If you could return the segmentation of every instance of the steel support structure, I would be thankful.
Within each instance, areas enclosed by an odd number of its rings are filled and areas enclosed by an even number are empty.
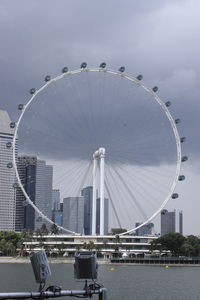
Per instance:
[[[105,148],[99,148],[98,150],[94,152],[93,157],[93,199],[92,218],[92,234],[95,235],[96,233],[96,199],[97,197],[96,192],[97,186],[99,187],[100,193],[100,235],[104,235],[104,208],[105,192],[104,185],[105,175],[104,177],[105,169],[105,152],[106,154]],[[99,185],[97,185],[97,168],[99,162],[100,170],[100,180]]]

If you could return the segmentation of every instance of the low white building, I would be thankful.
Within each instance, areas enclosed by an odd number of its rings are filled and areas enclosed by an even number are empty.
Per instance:
[[[63,234],[61,235],[34,236],[33,236],[31,241],[24,242],[25,250],[27,252],[37,251],[41,249],[45,249],[51,253],[58,253],[60,250],[69,256],[73,256],[76,251],[85,251],[83,250],[97,251],[101,255],[108,258],[112,257],[116,253],[121,254],[125,253],[129,256],[135,256],[147,253],[149,253],[149,245],[151,241],[158,237],[152,236],[135,236],[129,235],[121,236],[107,235],[103,236],[73,235],[65,235]]]

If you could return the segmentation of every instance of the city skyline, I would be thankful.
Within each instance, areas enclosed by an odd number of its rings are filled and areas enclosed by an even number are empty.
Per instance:
[[[29,156],[25,155],[17,155],[17,166],[20,178],[23,185],[32,202],[36,205],[38,209],[50,219],[55,220],[55,215],[58,219],[58,225],[62,225],[61,220],[61,215],[64,221],[64,226],[67,224],[71,224],[70,221],[70,210],[63,213],[60,210],[60,191],[57,189],[53,189],[53,167],[46,164],[46,162],[39,159],[35,156]],[[41,227],[42,223],[46,223],[49,228],[48,222],[44,221],[41,217],[27,202],[20,188],[16,188],[14,189],[12,184],[12,189],[14,194],[13,199],[13,203],[16,207],[15,226],[15,231],[20,231],[24,228],[33,230]],[[93,187],[89,186],[82,187],[81,194],[84,198],[84,207],[82,207],[84,214],[83,224],[79,226],[71,225],[67,229],[74,231],[74,228],[78,228],[79,232],[81,227],[84,234],[91,234],[92,210]],[[6,133],[11,131],[9,117],[5,111],[1,111],[1,114],[5,117],[1,119],[2,124],[1,129],[2,133],[6,127]],[[107,234],[109,231],[108,227],[109,219],[109,210],[108,199],[105,199],[104,212],[104,230]],[[98,191],[97,189],[96,194],[97,209],[96,214],[96,233],[99,234],[100,207],[98,195]],[[12,147],[5,147],[1,149],[1,154],[7,153],[7,149],[11,150]],[[81,197],[70,196],[72,197],[64,198],[63,201],[68,198],[75,201]],[[145,231],[146,225],[141,228],[141,232]],[[6,163],[7,169],[13,169],[7,166],[11,162]],[[67,207],[71,207],[70,203]],[[54,199],[52,198],[54,193]],[[137,223],[139,226],[141,223]],[[77,221],[78,223],[78,216]]]

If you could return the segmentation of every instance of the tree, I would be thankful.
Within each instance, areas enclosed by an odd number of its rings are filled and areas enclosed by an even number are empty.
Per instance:
[[[22,247],[23,241],[22,234],[13,232],[1,231],[0,234],[0,250],[3,254],[4,255],[14,255],[17,253],[17,249]]]
[[[59,229],[56,224],[52,224],[51,226],[51,230],[50,228],[52,234],[58,234],[59,230]]]
[[[193,235],[191,235],[186,238],[185,242],[182,247],[182,250],[185,256],[199,256],[200,254],[200,239],[197,237]]]
[[[43,223],[40,229],[41,233],[41,235],[48,235],[49,232],[47,228],[45,223]]]
[[[175,256],[182,255],[183,253],[183,244],[185,243],[186,239],[184,236],[179,233],[168,233],[151,242],[150,249],[151,251],[155,250],[159,250],[160,252],[165,251],[169,251]]]
[[[85,242],[83,245],[83,248],[88,250],[91,251],[95,248],[94,242],[92,241],[91,241],[88,243]]]

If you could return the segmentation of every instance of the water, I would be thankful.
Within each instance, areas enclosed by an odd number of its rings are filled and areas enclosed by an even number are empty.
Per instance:
[[[179,299],[184,300],[188,299],[195,300],[199,299],[200,289],[200,267],[172,267],[168,268],[157,266],[153,267],[149,266],[123,266],[99,265],[99,271],[98,282],[103,283],[108,290],[108,300],[172,300]],[[38,287],[35,281],[31,266],[30,264],[0,264],[0,292],[17,291],[36,291]],[[57,285],[61,285],[63,289],[78,289],[83,287],[84,283],[76,282],[73,278],[73,265],[69,264],[51,264],[52,275],[47,282],[47,286],[55,284]],[[110,270],[111,266],[115,268],[115,272]],[[69,297],[65,297],[64,299],[69,299]],[[97,299],[96,295],[94,298]]]

